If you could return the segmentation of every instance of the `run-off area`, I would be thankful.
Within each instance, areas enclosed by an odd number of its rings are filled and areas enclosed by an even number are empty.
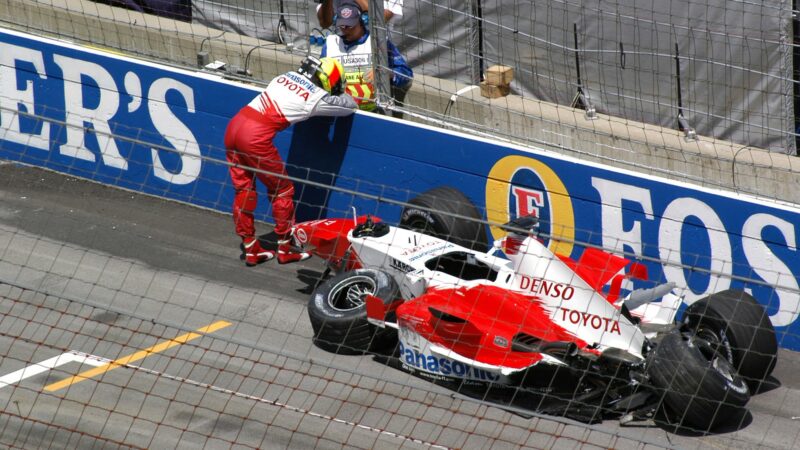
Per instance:
[[[364,357],[335,357],[312,347],[303,303],[280,298],[269,298],[175,273],[159,273],[132,262],[120,260],[0,226],[0,236],[8,245],[0,269],[5,277],[38,289],[0,284],[0,349],[7,349],[0,354],[0,445],[28,448],[83,448],[90,447],[175,448],[195,446],[206,448],[252,447],[299,448],[436,448],[514,446],[527,442],[584,442],[589,431],[544,420],[521,417],[463,399]],[[604,432],[592,440],[606,446],[627,441]],[[479,429],[500,430],[499,435],[475,432]],[[156,293],[165,294],[169,301],[155,300]],[[567,428],[574,428],[575,436],[564,435]],[[16,250],[28,248],[25,259]],[[63,257],[77,263],[63,264]],[[182,323],[179,327],[160,323]]]
[[[781,386],[753,398],[748,406],[753,418],[744,428],[706,436],[686,436],[668,433],[657,427],[625,428],[610,420],[594,427],[545,416],[525,417],[461,397],[363,356],[335,356],[313,347],[306,308],[309,284],[320,278],[324,266],[314,260],[295,266],[264,265],[247,271],[238,259],[229,217],[18,166],[4,166],[0,186],[0,386],[0,446],[23,448],[192,448],[518,448],[641,448],[650,447],[711,448],[794,448],[800,440],[798,376],[800,365],[794,352],[781,352],[774,376]],[[95,370],[101,372],[85,379],[73,377]],[[101,369],[114,361],[120,365],[107,371]],[[197,331],[217,323],[215,330]]]

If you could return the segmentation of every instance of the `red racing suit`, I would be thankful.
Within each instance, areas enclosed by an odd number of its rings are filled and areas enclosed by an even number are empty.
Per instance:
[[[292,71],[274,78],[265,89],[231,119],[227,127],[224,139],[227,159],[230,164],[229,172],[235,191],[233,207],[233,218],[237,234],[243,238],[255,237],[254,217],[253,213],[257,205],[257,196],[255,184],[256,177],[265,185],[271,202],[276,234],[281,238],[290,235],[294,220],[293,183],[288,179],[285,167],[273,142],[274,136],[291,125],[314,116],[345,116],[353,113],[357,106],[353,98],[348,95],[333,96],[301,74]]]

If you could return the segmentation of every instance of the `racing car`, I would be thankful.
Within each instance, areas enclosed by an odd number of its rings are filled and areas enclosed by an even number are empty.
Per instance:
[[[403,371],[472,395],[541,413],[559,415],[590,423],[614,417],[624,422],[658,419],[677,426],[705,431],[741,420],[745,405],[771,373],[776,363],[777,343],[774,330],[762,306],[748,293],[734,289],[715,293],[688,306],[679,322],[675,319],[683,301],[671,282],[631,291],[622,289],[625,278],[647,279],[646,266],[598,248],[586,248],[577,260],[552,253],[537,233],[537,219],[528,215],[505,224],[506,237],[495,241],[488,251],[479,251],[418,230],[388,225],[378,218],[354,217],[318,220],[297,224],[295,234],[298,243],[326,262],[331,276],[316,286],[307,307],[317,347],[339,354],[372,354]]]

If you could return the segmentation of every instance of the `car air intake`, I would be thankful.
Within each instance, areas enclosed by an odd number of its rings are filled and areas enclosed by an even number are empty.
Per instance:
[[[540,349],[541,339],[531,335],[524,333],[519,333],[513,337],[512,342],[512,351],[531,353],[537,353],[541,351]]]
[[[532,335],[524,333],[518,333],[512,340],[512,351],[531,353],[545,353],[558,358],[573,356],[578,353],[578,347],[574,342],[566,341],[545,341]]]

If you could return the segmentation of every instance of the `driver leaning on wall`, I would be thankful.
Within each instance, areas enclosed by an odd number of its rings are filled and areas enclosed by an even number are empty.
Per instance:
[[[330,58],[319,59],[309,56],[304,59],[299,69],[275,77],[264,90],[234,116],[228,124],[224,138],[227,159],[230,163],[229,172],[235,191],[233,206],[233,218],[237,235],[241,236],[246,266],[253,266],[275,258],[275,252],[263,249],[256,236],[253,213],[257,205],[256,179],[260,180],[267,188],[272,207],[272,213],[275,224],[274,232],[278,235],[277,260],[281,264],[304,260],[311,256],[307,252],[296,251],[292,246],[295,207],[293,201],[294,185],[287,175],[285,165],[272,141],[276,134],[294,124],[314,116],[344,116],[352,114],[357,106],[353,98],[344,92],[343,69],[338,61]]]
[[[355,3],[342,3],[335,16],[336,33],[328,36],[322,49],[321,56],[334,58],[340,61],[344,67],[347,90],[357,101],[361,110],[381,112],[375,101],[375,89],[373,83],[373,60],[372,45],[368,27],[368,15]],[[390,85],[392,97],[397,105],[402,106],[406,95],[412,84],[413,72],[394,44],[387,40],[388,66],[391,71]],[[391,115],[401,118],[403,114],[394,110]]]

